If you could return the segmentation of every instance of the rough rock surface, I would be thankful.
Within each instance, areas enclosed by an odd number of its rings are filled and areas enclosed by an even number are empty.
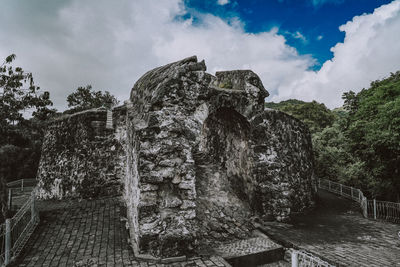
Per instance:
[[[129,143],[134,144],[129,154],[126,194],[131,231],[138,253],[150,253],[154,255],[171,255],[190,252],[198,240],[208,240],[212,242],[235,238],[245,238],[252,228],[249,218],[256,213],[273,219],[286,220],[291,211],[298,211],[312,204],[312,161],[310,136],[306,126],[286,114],[274,111],[264,111],[264,99],[268,94],[257,75],[251,71],[236,71],[218,72],[215,77],[207,73],[204,62],[198,62],[194,57],[151,70],[138,80],[131,92],[132,107],[129,111]]]
[[[45,199],[54,198],[60,199],[66,197],[81,197],[88,198],[107,195],[114,195],[122,192],[121,178],[125,176],[125,154],[114,130],[106,128],[106,117],[107,111],[104,109],[96,109],[80,112],[72,115],[68,115],[55,120],[48,125],[44,138],[42,149],[42,154],[37,175],[38,181],[38,196]],[[120,128],[116,124],[121,123],[120,119],[125,112],[123,107],[118,109],[113,113],[115,120],[115,128]]]
[[[292,212],[300,211],[312,204],[313,195],[312,182],[313,176],[310,132],[301,122],[281,112],[264,109],[264,99],[268,94],[257,75],[249,70],[218,72],[214,76],[207,73],[204,61],[198,62],[195,56],[149,71],[138,80],[131,91],[130,101],[126,106],[126,113],[120,112],[115,116],[114,131],[108,131],[103,143],[96,143],[78,131],[93,132],[82,114],[75,114],[67,120],[55,121],[49,128],[45,141],[39,177],[42,195],[69,195],[72,190],[54,194],[56,177],[61,184],[73,183],[75,189],[83,187],[85,179],[99,179],[105,183],[119,181],[124,187],[123,194],[126,202],[131,242],[135,255],[174,256],[193,253],[199,245],[247,237],[252,229],[251,216],[263,216],[271,219],[286,220]],[[59,146],[59,134],[68,134],[80,140]],[[72,171],[57,170],[59,161],[78,164]],[[82,140],[87,140],[90,148],[86,154],[77,161]],[[89,172],[91,162],[99,162],[105,158],[100,172]],[[114,178],[102,179],[106,173],[114,173]],[[111,153],[111,145],[115,145],[115,150]],[[81,179],[82,171],[87,178]],[[93,157],[94,153],[98,153],[100,157]],[[77,128],[67,128],[72,124]]]

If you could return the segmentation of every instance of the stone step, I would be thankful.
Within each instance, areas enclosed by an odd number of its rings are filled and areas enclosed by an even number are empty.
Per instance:
[[[256,237],[242,240],[241,240],[226,244],[221,245],[213,249],[217,255],[222,257],[230,264],[234,267],[245,266],[251,267],[254,266],[258,266],[264,264],[282,261],[284,256],[284,248],[266,237]]]
[[[291,263],[288,262],[283,260],[279,260],[281,261],[278,261],[270,263],[259,265],[256,267],[291,267]]]

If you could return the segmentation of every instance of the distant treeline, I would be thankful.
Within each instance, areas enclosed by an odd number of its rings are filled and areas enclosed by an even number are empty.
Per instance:
[[[342,97],[344,101],[344,106],[331,111],[323,104],[315,102],[305,102],[298,100],[289,100],[278,103],[266,103],[266,107],[277,109],[292,115],[305,123],[311,129],[315,162],[315,173],[317,177],[334,180],[339,182],[357,187],[368,193],[370,198],[400,202],[400,71],[391,74],[389,78],[372,82],[370,88],[362,90],[357,94],[352,91],[344,93]]]

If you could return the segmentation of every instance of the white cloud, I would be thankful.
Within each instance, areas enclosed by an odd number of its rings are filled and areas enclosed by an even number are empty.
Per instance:
[[[241,69],[251,69],[258,73],[271,96],[267,101],[277,101],[293,98],[322,101],[330,107],[341,106],[341,93],[350,90],[359,90],[375,80],[400,69],[399,31],[400,27],[400,0],[377,9],[373,14],[358,16],[340,28],[346,35],[344,42],[333,46],[334,58],[324,63],[319,72],[308,71],[315,62],[311,56],[300,56],[294,48],[287,45],[284,36],[278,34],[276,29],[256,34],[249,34],[244,31],[243,23],[237,18],[232,18],[229,23],[215,16],[208,14],[196,14],[196,23],[193,18],[181,19],[187,11],[183,0],[159,1],[153,0],[121,1],[117,4],[104,0],[81,1],[75,0],[50,2],[42,0],[21,3],[13,0],[3,0],[0,12],[0,25],[8,25],[0,28],[0,59],[12,53],[17,54],[17,64],[25,69],[33,72],[36,83],[44,89],[49,90],[57,108],[61,109],[65,107],[67,96],[79,86],[90,84],[97,90],[108,90],[122,100],[128,99],[131,88],[136,80],[147,71],[155,67],[196,54],[200,60],[205,58],[210,74],[218,70]]]
[[[304,43],[308,42],[307,41],[306,37],[298,31],[296,31],[293,35],[293,36],[295,39],[299,39]]]
[[[308,39],[299,31],[294,32],[286,31],[284,32],[285,36],[288,36],[295,39],[300,40],[303,44],[307,44],[308,43]]]
[[[19,65],[33,72],[36,81],[43,89],[50,90],[52,98],[59,109],[66,103],[65,97],[81,85],[92,84],[95,90],[108,90],[122,100],[128,99],[130,90],[137,79],[147,71],[158,66],[196,54],[200,60],[205,58],[210,74],[218,70],[241,69],[252,69],[260,75],[267,89],[274,95],[279,85],[289,84],[300,77],[314,62],[310,56],[299,56],[296,50],[285,43],[285,38],[277,33],[277,29],[257,34],[246,33],[241,22],[235,17],[228,23],[217,17],[209,14],[196,14],[201,23],[193,24],[193,19],[177,19],[177,16],[185,14],[186,10],[183,1],[156,1],[144,0],[132,2],[128,0],[122,1],[117,5],[109,1],[85,1],[71,0],[60,6],[53,6],[51,10],[47,10],[35,3],[28,2],[22,7],[10,0],[0,12],[0,25],[11,25],[0,29],[0,54],[2,58],[11,53],[17,54]],[[31,10],[23,13],[24,7]]]
[[[366,14],[355,17],[344,25],[340,26],[340,30],[345,32],[345,38],[343,43],[339,43],[331,49],[334,54],[333,59],[326,61],[318,72],[309,71],[304,73],[302,78],[294,81],[289,85],[280,85],[278,88],[278,94],[274,96],[274,100],[278,100],[290,98],[297,98],[305,100],[311,100],[315,99],[325,103],[330,107],[336,107],[342,104],[341,96],[343,92],[351,90],[358,91],[364,87],[368,87],[371,81],[384,78],[391,72],[394,72],[400,69],[400,48],[399,50],[400,36],[399,32],[400,26],[400,1],[396,1],[376,9],[372,14]]]
[[[220,5],[225,5],[229,3],[229,0],[217,0],[217,4]]]

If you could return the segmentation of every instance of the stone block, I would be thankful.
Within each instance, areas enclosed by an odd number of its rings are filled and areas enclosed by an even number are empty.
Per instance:
[[[158,196],[157,192],[153,191],[148,191],[150,192],[142,192],[140,193],[139,204],[141,206],[153,206],[157,204]]]

